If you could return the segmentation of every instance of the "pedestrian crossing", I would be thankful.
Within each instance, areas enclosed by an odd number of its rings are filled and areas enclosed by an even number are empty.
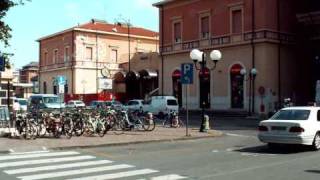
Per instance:
[[[149,180],[172,180],[187,179],[187,177],[176,174],[164,174],[158,170],[146,168],[145,169],[134,166],[134,165],[118,163],[110,160],[103,159],[90,155],[86,155],[76,151],[59,151],[55,152],[45,151],[34,151],[36,152],[12,153],[0,156],[0,171],[1,171],[11,177],[23,180],[56,179],[81,180],[97,180],[120,179]]]

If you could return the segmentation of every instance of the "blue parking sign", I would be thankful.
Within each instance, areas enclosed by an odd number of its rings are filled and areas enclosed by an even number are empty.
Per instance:
[[[191,63],[183,63],[185,64],[181,64],[181,74],[182,72],[181,79],[181,84],[193,84],[193,64]]]
[[[66,77],[64,76],[57,76],[56,79],[57,84],[60,85],[65,85],[66,83]]]
[[[1,56],[0,54],[0,71],[5,71],[5,60],[4,56]]]

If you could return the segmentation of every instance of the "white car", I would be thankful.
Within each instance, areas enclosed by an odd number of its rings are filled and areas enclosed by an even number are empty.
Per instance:
[[[138,110],[143,109],[144,103],[143,105],[143,100],[141,99],[132,99],[134,100],[129,100],[125,106],[126,109],[131,110]]]
[[[85,105],[83,101],[77,100],[71,100],[67,103],[66,107],[72,108],[81,107],[85,107]]]
[[[279,111],[269,119],[264,121],[261,121],[259,125],[259,131],[258,136],[259,140],[271,146],[278,144],[295,144],[310,145],[316,150],[320,150],[320,107],[287,107],[289,108],[284,108]]]

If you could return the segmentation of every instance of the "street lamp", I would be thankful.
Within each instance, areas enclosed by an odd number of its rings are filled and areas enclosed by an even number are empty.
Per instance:
[[[203,52],[197,49],[193,49],[190,53],[190,57],[193,61],[196,69],[199,70],[200,70],[200,75],[199,77],[200,83],[202,83],[204,79],[204,73],[206,66],[206,54]],[[210,54],[210,58],[213,62],[214,63],[213,67],[209,68],[210,70],[214,70],[218,61],[221,60],[222,56],[221,52],[218,50],[212,50]],[[202,113],[202,120],[200,128],[200,132],[205,132],[204,127],[205,129],[204,124],[205,120],[204,119],[205,113],[204,115],[205,107],[205,102],[199,102],[201,103]],[[197,61],[200,65],[200,68],[197,67]],[[199,85],[201,86],[201,84]]]
[[[247,74],[246,69],[242,68],[244,69],[241,69],[240,74],[244,76],[244,80],[247,81],[249,80],[249,115],[254,112],[254,102],[253,98],[255,98],[250,96],[253,96],[253,93],[252,93],[254,90],[252,86],[253,82],[255,79],[258,72],[256,68],[252,68],[250,71],[249,75],[246,79]],[[253,101],[251,104],[251,100]]]

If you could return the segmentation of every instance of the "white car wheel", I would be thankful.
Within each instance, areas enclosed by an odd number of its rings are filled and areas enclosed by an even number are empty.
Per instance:
[[[315,150],[319,150],[320,148],[320,134],[318,133],[317,133],[314,138],[313,145],[312,145]]]

